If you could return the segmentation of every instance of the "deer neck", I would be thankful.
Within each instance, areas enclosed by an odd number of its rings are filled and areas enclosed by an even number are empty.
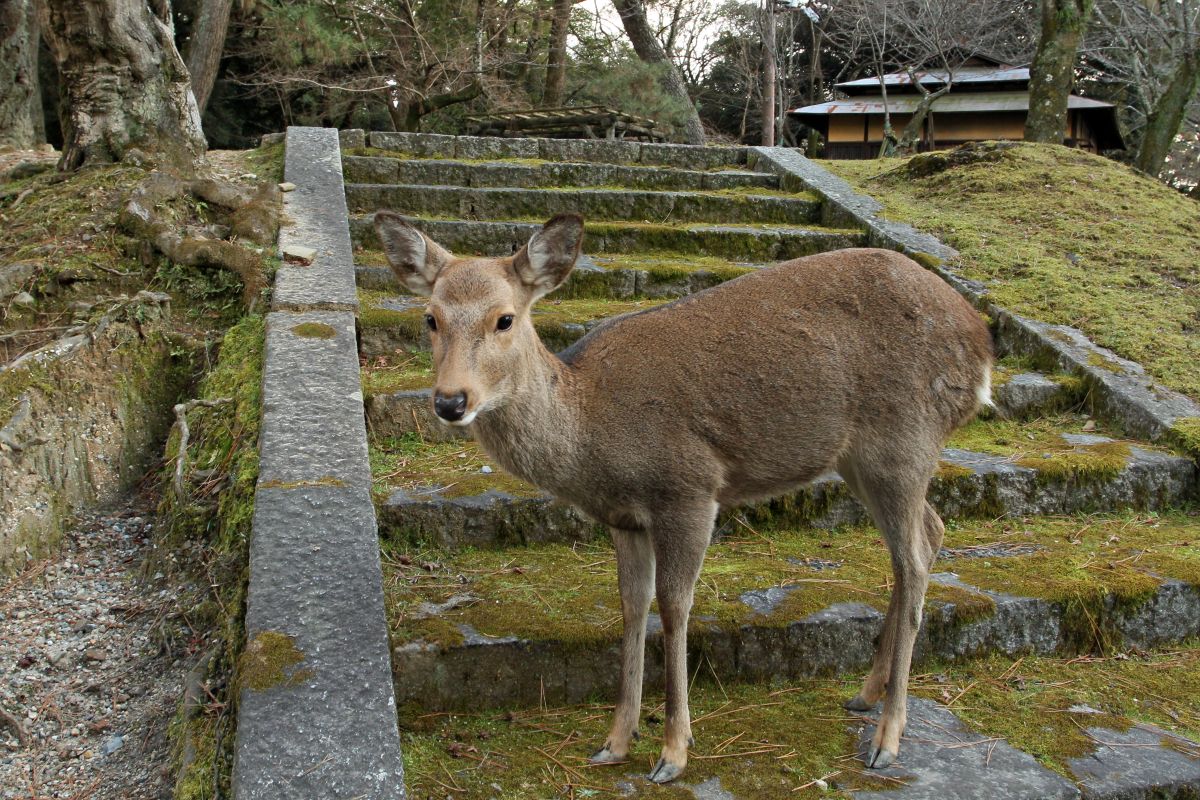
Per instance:
[[[474,435],[484,450],[504,468],[521,478],[549,491],[559,493],[565,490],[580,448],[581,430],[574,377],[570,368],[544,347],[530,330],[537,347],[529,348],[510,378],[512,389],[505,402],[481,414],[472,425]]]

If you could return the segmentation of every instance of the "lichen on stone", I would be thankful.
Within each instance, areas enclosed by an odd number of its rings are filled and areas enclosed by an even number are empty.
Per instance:
[[[264,631],[259,633],[248,642],[239,659],[236,679],[239,689],[261,691],[280,686],[299,686],[313,676],[310,669],[297,669],[297,665],[302,664],[306,656],[296,645],[294,637],[277,631]]]
[[[336,336],[336,329],[329,325],[324,323],[314,322],[305,322],[292,327],[291,330],[295,335],[305,338],[332,339]]]

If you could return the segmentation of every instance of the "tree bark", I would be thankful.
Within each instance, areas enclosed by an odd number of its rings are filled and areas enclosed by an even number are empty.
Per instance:
[[[614,5],[620,16],[627,35],[638,57],[644,62],[652,64],[663,64],[666,68],[660,85],[667,94],[676,98],[687,106],[690,110],[684,126],[684,139],[689,144],[704,145],[705,135],[697,110],[688,93],[679,70],[662,48],[649,25],[642,0],[614,0]]]
[[[429,113],[451,105],[469,101],[479,96],[482,92],[482,85],[476,82],[458,91],[433,96],[426,98],[418,98],[396,104],[389,100],[387,107],[395,130],[417,132],[420,128],[420,119]]]
[[[776,72],[776,23],[774,11],[774,0],[765,0],[762,18],[763,32],[762,42],[763,50],[762,100],[761,117],[762,134],[761,139],[762,146],[771,147],[775,145]]]
[[[232,4],[232,0],[200,0],[198,12],[185,51],[186,62],[197,106],[202,114],[205,110],[216,79],[227,33]]]
[[[1147,119],[1135,164],[1139,169],[1156,178],[1162,170],[1173,143],[1183,122],[1188,104],[1200,89],[1200,48],[1183,53],[1166,88],[1155,104]]]
[[[934,102],[952,89],[953,81],[948,70],[947,80],[943,87],[932,93],[923,87],[914,71],[909,70],[908,74],[911,82],[921,93],[922,97],[912,115],[902,131],[895,149],[895,154],[906,156],[914,154],[919,146],[925,122]]]
[[[44,124],[38,70],[39,30],[32,0],[0,0],[0,144],[28,150],[45,140]]]
[[[1093,0],[1041,0],[1041,29],[1036,52],[1030,71],[1030,98],[1024,138],[1029,141],[1062,144],[1066,136],[1068,115],[1068,97],[1071,91],[1080,41],[1085,30],[1094,5]]]
[[[158,13],[144,0],[35,0],[39,21],[60,73],[63,90],[63,155],[58,168],[65,170],[120,160],[130,149],[139,148],[178,168],[191,171],[206,149],[199,114],[185,65],[174,44],[169,3],[155,1]]]
[[[542,100],[544,106],[553,107],[561,105],[565,81],[567,39],[570,15],[574,0],[554,0],[545,83]]]

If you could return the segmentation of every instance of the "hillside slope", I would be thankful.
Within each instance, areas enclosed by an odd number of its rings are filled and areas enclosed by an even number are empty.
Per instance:
[[[933,233],[962,253],[964,276],[988,283],[996,302],[1022,314],[1050,322],[1075,326],[1101,345],[1140,363],[1163,384],[1200,399],[1200,204],[1111,160],[1063,147],[1017,143],[967,145],[948,154],[923,154],[907,160],[829,161],[821,163],[885,205],[885,216]]]

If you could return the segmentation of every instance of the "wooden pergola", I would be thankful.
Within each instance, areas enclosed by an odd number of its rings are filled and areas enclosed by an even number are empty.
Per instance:
[[[656,130],[657,123],[652,119],[629,114],[604,106],[569,107],[525,109],[469,115],[465,118],[472,126],[471,131],[474,135],[489,136],[566,138],[619,140],[628,138],[658,142],[666,139],[666,133]]]

